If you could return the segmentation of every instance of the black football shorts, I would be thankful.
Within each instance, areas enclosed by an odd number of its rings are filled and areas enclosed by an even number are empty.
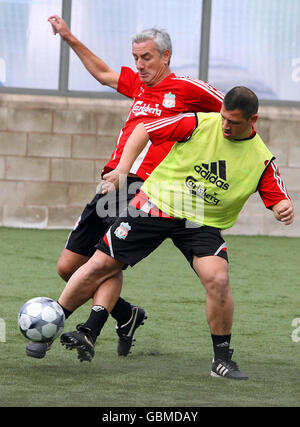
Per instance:
[[[120,212],[124,210],[130,201],[135,195],[143,183],[142,179],[135,177],[127,177],[127,181],[120,191],[116,191],[110,192],[106,195],[102,195],[101,192],[96,194],[92,201],[87,204],[68,237],[65,247],[67,249],[78,254],[90,257],[93,255],[96,249],[95,246],[104,235],[110,225],[114,223]]]
[[[222,257],[228,262],[226,243],[223,238],[219,229],[206,226],[196,226],[184,220],[147,215],[133,207],[129,206],[109,228],[104,237],[95,247],[108,255],[109,255],[126,265],[133,266],[152,252],[167,238],[171,239],[176,247],[182,252],[193,268],[193,256],[201,257],[214,255]],[[139,211],[142,215],[138,215]]]

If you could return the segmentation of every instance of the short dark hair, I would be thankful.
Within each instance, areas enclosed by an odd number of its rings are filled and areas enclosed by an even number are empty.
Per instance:
[[[236,86],[229,91],[225,96],[223,102],[226,109],[230,111],[237,109],[239,109],[247,120],[254,114],[258,112],[259,103],[258,99],[256,95],[253,91],[246,87],[242,86]]]

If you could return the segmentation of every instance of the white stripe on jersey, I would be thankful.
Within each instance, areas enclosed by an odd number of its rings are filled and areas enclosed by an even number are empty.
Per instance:
[[[144,124],[144,126],[147,132],[151,132],[169,125],[174,123],[186,117],[195,117],[195,113],[182,113],[184,114],[179,114],[175,116],[163,119],[159,119],[155,121]]]
[[[171,80],[178,80],[185,81],[192,84],[197,86],[201,88],[212,95],[216,98],[222,102],[223,102],[224,96],[224,94],[211,86],[211,85],[200,80],[193,79],[189,77],[179,76],[180,77],[175,77]]]
[[[288,200],[289,198],[287,191],[284,184],[282,179],[278,173],[278,168],[273,160],[272,162],[271,160],[271,165],[273,169],[274,172],[273,175],[277,183],[279,188],[286,197]]]
[[[118,138],[116,143],[116,147],[114,151],[114,153],[112,159],[115,160],[118,147],[118,145],[122,136],[123,132],[123,130],[121,130]]]
[[[113,154],[112,159],[113,160],[115,160],[117,154],[118,146],[118,145],[123,134],[123,129],[121,129],[121,130],[118,137],[116,144],[116,147]],[[126,119],[125,124],[126,124],[129,119],[131,113],[131,109]]]
[[[142,164],[147,154],[152,143],[150,142],[152,141],[148,141],[146,145],[142,151],[134,162],[130,170],[130,173],[135,174],[136,174],[138,170]]]

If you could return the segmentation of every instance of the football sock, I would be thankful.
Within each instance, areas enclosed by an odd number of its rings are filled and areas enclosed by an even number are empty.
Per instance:
[[[65,320],[66,319],[71,316],[71,315],[73,312],[68,310],[65,308],[58,302],[58,303],[64,312],[65,316]]]
[[[217,335],[211,334],[213,344],[214,354],[215,359],[226,359],[228,354],[229,347],[231,338],[231,334],[225,335]]]
[[[116,319],[119,324],[123,324],[125,323],[131,318],[132,314],[132,308],[131,304],[120,297],[114,307],[110,314],[115,319]]]
[[[92,308],[90,315],[88,319],[84,324],[84,326],[88,327],[92,332],[92,340],[93,338],[94,342],[100,333],[104,325],[107,320],[109,314],[108,312],[103,306],[99,305],[94,305]]]

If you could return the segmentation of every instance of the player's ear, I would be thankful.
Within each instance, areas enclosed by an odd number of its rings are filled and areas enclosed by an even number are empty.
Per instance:
[[[254,126],[258,118],[258,114],[254,114],[249,118],[251,119],[249,119],[252,126]]]
[[[166,49],[163,53],[162,55],[163,61],[165,65],[169,65],[170,63],[170,55],[171,57],[169,49]]]

